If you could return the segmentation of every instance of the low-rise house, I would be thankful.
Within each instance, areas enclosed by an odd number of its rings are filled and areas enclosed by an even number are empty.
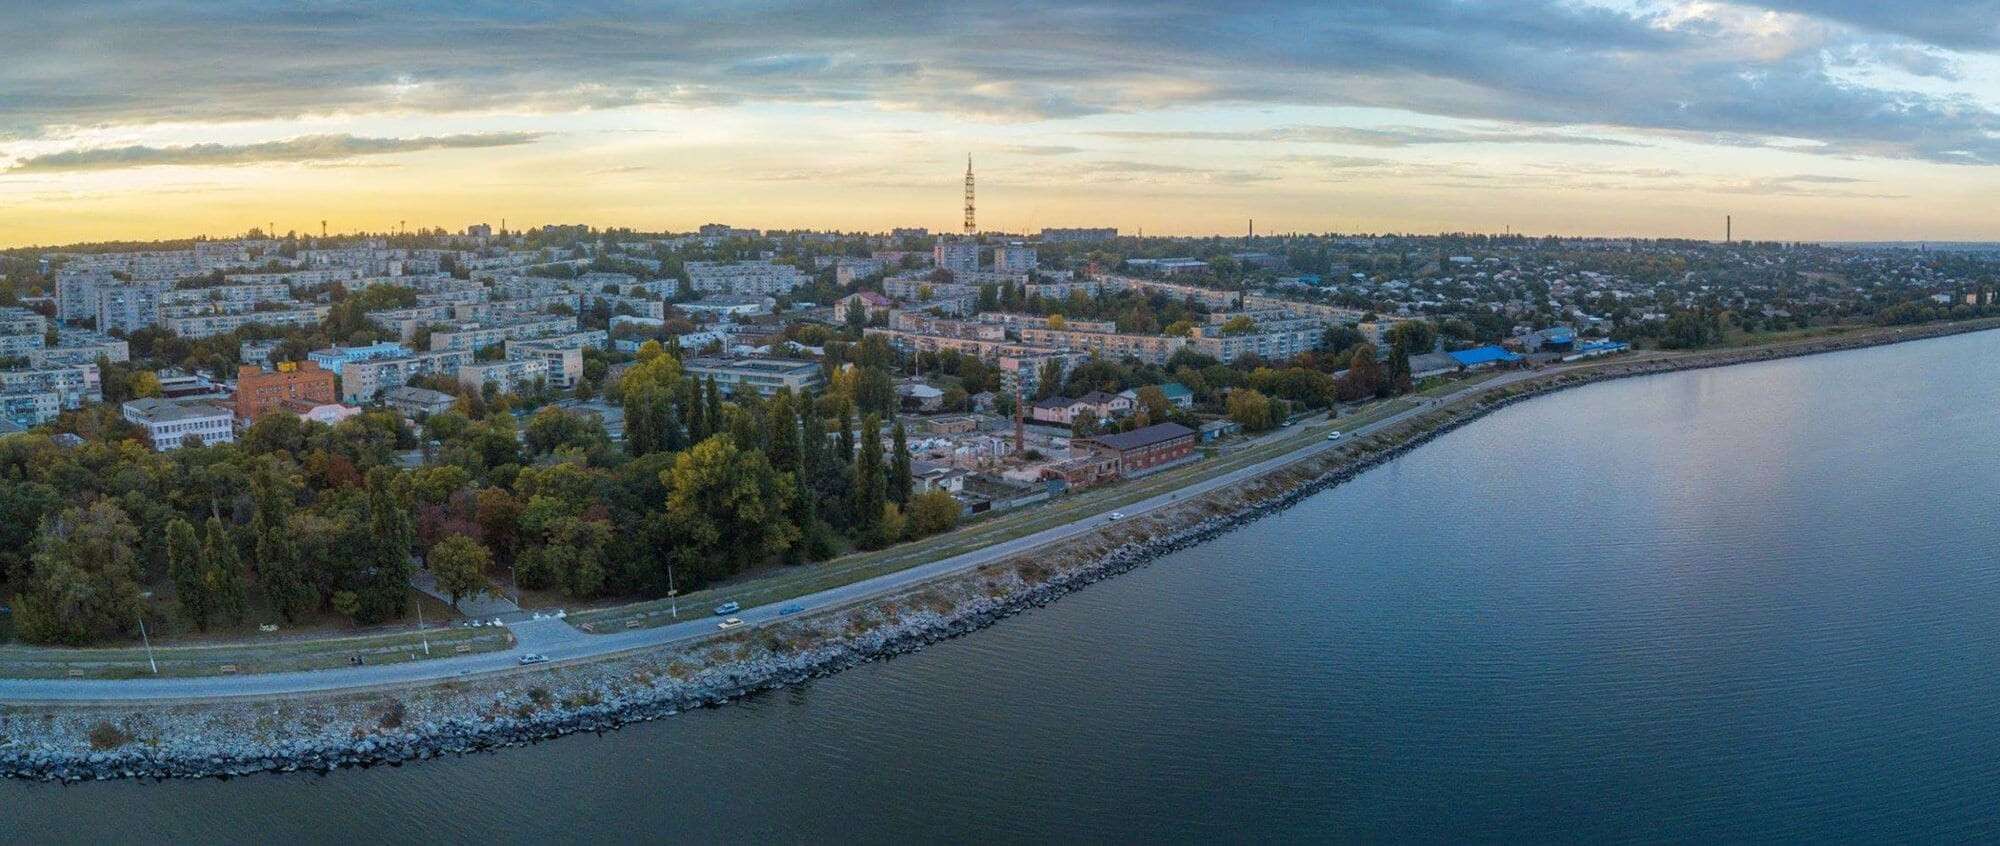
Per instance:
[[[449,410],[454,406],[456,399],[453,395],[435,390],[411,386],[401,386],[385,391],[382,398],[384,404],[409,418],[420,419]]]
[[[1072,443],[1072,448],[1083,447],[1096,450],[1115,460],[1120,477],[1128,477],[1150,473],[1192,457],[1194,446],[1198,436],[1196,430],[1171,422],[1155,424],[1125,432],[1078,439]]]

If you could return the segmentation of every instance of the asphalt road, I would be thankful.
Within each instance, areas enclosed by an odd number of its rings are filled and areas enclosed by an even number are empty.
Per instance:
[[[528,620],[511,624],[518,643],[513,650],[394,664],[255,675],[112,680],[90,679],[0,679],[0,703],[73,702],[143,702],[227,699],[403,686],[524,670],[518,661],[522,654],[540,653],[552,663],[582,662],[628,652],[692,641],[716,633],[719,618],[707,615],[708,608],[690,608],[688,621],[659,627],[587,635],[559,619]],[[1339,445],[1322,439],[1309,442],[1298,450],[1160,495],[988,547],[778,603],[744,609],[733,615],[754,626],[782,619],[779,608],[797,604],[806,613],[848,605],[956,573],[1052,543],[1083,535],[1106,525],[1111,510],[1130,517],[1179,502],[1180,495],[1192,496],[1223,488],[1322,453]],[[1507,374],[1447,395],[1344,434],[1349,438],[1362,436],[1406,420],[1434,404],[1451,402],[1471,393],[1526,379],[1537,374],[1525,372]],[[1274,437],[1292,434],[1281,429]]]

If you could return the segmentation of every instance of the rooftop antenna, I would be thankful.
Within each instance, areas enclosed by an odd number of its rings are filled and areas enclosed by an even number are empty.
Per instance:
[[[322,228],[322,240],[327,239],[327,221],[323,219],[321,222]]]
[[[1725,215],[1725,243],[1733,243],[1733,215]]]
[[[972,158],[969,153],[967,167],[964,182],[964,218],[963,225],[964,233],[968,238],[976,233],[974,190],[974,178]]]

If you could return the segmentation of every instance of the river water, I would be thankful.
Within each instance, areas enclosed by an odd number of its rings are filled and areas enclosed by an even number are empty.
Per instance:
[[[1974,840],[2000,832],[2000,526],[1990,512],[2000,481],[2000,331],[1881,348],[1595,385],[1516,405],[1285,512],[964,639],[744,702],[610,733],[393,769],[178,783],[0,784],[0,832],[39,841],[260,842],[823,840],[890,842],[1321,840]]]

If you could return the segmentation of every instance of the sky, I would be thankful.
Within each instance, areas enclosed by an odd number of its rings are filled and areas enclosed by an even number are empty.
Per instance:
[[[980,228],[991,232],[1094,225],[1150,234],[1275,232],[1502,232],[1720,238],[1726,213],[1740,239],[2000,241],[2000,0],[1228,0],[1078,0],[815,2],[156,0],[8,3],[0,61],[0,246],[240,234],[252,227],[337,231],[562,223],[680,231],[711,221],[758,228],[957,230],[966,156],[976,163]]]

